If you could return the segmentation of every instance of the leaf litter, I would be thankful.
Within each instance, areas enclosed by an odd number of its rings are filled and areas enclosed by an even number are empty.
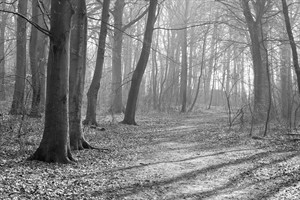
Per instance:
[[[42,135],[43,119],[25,119],[21,132],[18,132],[20,124],[19,120],[8,116],[1,122],[0,177],[0,199],[300,199],[300,173],[299,144],[295,140],[290,140],[280,131],[274,131],[270,136],[263,140],[255,140],[249,137],[249,128],[241,129],[237,127],[228,129],[225,114],[209,112],[170,115],[166,114],[150,113],[146,116],[138,116],[138,126],[131,126],[105,121],[100,122],[106,130],[84,128],[86,137],[92,145],[109,151],[87,150],[72,152],[78,161],[75,165],[50,164],[46,163],[26,160],[37,147]]]

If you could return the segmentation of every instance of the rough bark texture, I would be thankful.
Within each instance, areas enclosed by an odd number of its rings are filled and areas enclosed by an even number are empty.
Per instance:
[[[7,21],[8,14],[4,12],[2,12],[1,15],[0,35],[0,101],[4,101],[6,100],[5,83],[5,33]],[[5,7],[5,3],[2,4],[2,9],[5,10],[6,6]]]
[[[254,117],[256,121],[261,121],[259,120],[265,119],[267,112],[269,100],[269,95],[268,86],[269,88],[267,67],[266,61],[267,57],[263,42],[263,28],[262,17],[265,11],[266,0],[258,1],[254,4],[255,8],[255,12],[256,14],[254,19],[252,16],[249,3],[247,0],[242,0],[243,13],[245,17],[248,28],[250,34],[251,42],[251,49],[253,65],[254,77]]]
[[[46,107],[44,131],[42,140],[38,148],[35,152],[29,159],[34,160],[38,160],[47,162],[68,163],[72,163],[73,159],[70,150],[69,139],[68,108],[68,100],[69,78],[68,74],[69,70],[69,54],[71,23],[71,19],[73,12],[70,2],[65,0],[51,0],[51,15],[50,46],[47,73],[47,92]]]
[[[81,123],[81,117],[82,99],[83,95],[85,78],[86,66],[86,60],[87,38],[87,24],[86,5],[86,1],[84,0],[79,1],[73,0],[73,7],[75,11],[75,14],[73,18],[73,28],[71,33],[70,52],[70,63],[69,86],[69,125],[70,143],[71,149],[76,150],[81,150],[85,148],[91,148],[84,138]]]
[[[136,125],[135,118],[136,109],[139,90],[142,80],[147,64],[149,58],[152,40],[153,30],[155,22],[155,14],[158,1],[156,0],[151,0],[150,3],[149,7],[147,23],[146,24],[146,28],[144,36],[142,51],[138,62],[135,70],[133,74],[131,82],[131,86],[129,92],[126,109],[124,119],[121,123],[132,125]]]
[[[10,114],[16,115],[25,113],[24,100],[25,87],[26,71],[26,35],[26,24],[27,24],[25,20],[19,16],[17,18],[17,40],[16,65],[15,82],[13,98]],[[23,0],[18,2],[18,12],[23,15],[26,16],[27,12],[27,8],[28,0]]]
[[[100,86],[100,82],[102,75],[104,59],[105,49],[105,44],[107,33],[107,24],[109,17],[109,10],[110,0],[104,0],[103,4],[102,17],[101,28],[99,38],[99,42],[97,56],[96,65],[91,85],[90,86],[87,95],[87,108],[86,117],[84,121],[84,124],[96,125],[97,127],[96,115],[97,103],[98,93]]]

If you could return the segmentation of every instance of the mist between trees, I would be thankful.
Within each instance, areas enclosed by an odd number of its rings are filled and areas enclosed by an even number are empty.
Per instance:
[[[198,112],[202,109],[219,108],[227,113],[229,126],[244,122],[244,116],[249,116],[251,125],[263,124],[266,136],[269,122],[273,120],[279,120],[289,129],[296,127],[298,122],[300,73],[297,50],[299,43],[299,2],[295,0],[286,1],[262,0],[257,1],[239,0],[226,1],[220,0],[153,0],[149,1],[113,0],[84,0],[80,1],[44,0],[2,0],[0,4],[1,10],[0,45],[0,85],[1,113],[8,112],[12,115],[27,115],[31,117],[40,117],[45,115],[45,124],[43,138],[39,147],[30,159],[67,163],[74,161],[70,149],[78,150],[94,148],[85,140],[81,124],[97,127],[99,122],[97,118],[102,114],[118,115],[124,112],[123,124],[137,125],[135,118],[137,112],[143,113],[154,110],[160,112]]]

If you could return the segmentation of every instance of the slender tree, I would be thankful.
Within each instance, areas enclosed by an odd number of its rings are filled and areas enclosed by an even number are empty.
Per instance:
[[[187,102],[187,82],[188,68],[187,51],[188,45],[187,38],[188,36],[187,29],[183,29],[182,32],[181,55],[182,56],[181,63],[181,68],[180,87],[181,106],[181,112],[186,112]],[[187,26],[188,22],[188,14],[189,4],[189,0],[185,0],[184,20],[184,25]]]
[[[110,0],[104,0],[103,4],[101,28],[99,38],[99,42],[97,56],[96,65],[91,85],[90,86],[87,95],[87,108],[86,117],[84,121],[84,124],[96,125],[97,127],[96,115],[97,103],[98,93],[100,86],[100,81],[102,77],[103,66],[104,60],[105,48],[105,44],[107,33],[107,25],[109,17],[109,10]]]
[[[153,31],[156,17],[155,18],[156,9],[158,2],[158,0],[151,0],[150,2],[146,27],[144,35],[143,45],[140,57],[135,70],[133,74],[131,82],[131,86],[129,92],[126,108],[124,119],[124,120],[121,122],[125,124],[136,125],[135,118],[136,109],[139,90],[142,80],[147,64],[149,58],[152,40]]]
[[[70,52],[69,48],[70,44],[71,20],[73,12],[71,2],[66,0],[51,0],[51,13],[50,46],[47,70],[47,88],[46,107],[44,131],[41,143],[36,151],[29,159],[32,160],[38,160],[47,162],[68,163],[72,163],[74,160],[70,151],[68,115],[68,100],[69,78],[68,71],[69,73],[69,64]]]
[[[22,114],[25,112],[24,103],[25,84],[26,76],[26,45],[27,41],[26,20],[19,16],[17,16],[17,40],[16,65],[15,82],[13,98],[10,114],[16,115],[18,114]],[[24,16],[28,15],[27,14],[27,10],[28,0],[19,0],[18,5],[18,13]]]
[[[42,107],[44,99],[44,88],[45,83],[43,83],[45,80],[45,64],[46,56],[47,40],[47,36],[41,32],[37,30],[33,25],[31,29],[30,44],[30,61],[32,80],[32,88],[33,92],[32,97],[32,102],[30,114],[31,117],[41,117],[41,112],[43,108]],[[41,27],[46,29],[44,18],[40,8],[38,0],[32,0],[32,22],[40,26]]]
[[[86,0],[76,1],[78,0],[73,0],[73,6],[75,13],[73,19],[73,26],[71,34],[70,51],[70,63],[69,86],[69,125],[70,143],[71,149],[77,150],[81,150],[85,148],[92,148],[87,142],[84,137],[81,124],[81,115],[82,101],[84,86],[86,67],[87,36],[87,25],[86,4]]]
[[[4,101],[6,100],[5,83],[5,44],[5,34],[7,22],[8,13],[2,12],[1,15],[0,35],[0,101]],[[1,6],[4,11],[6,8],[5,0],[4,0]]]
[[[112,14],[114,21],[113,35],[112,54],[112,77],[111,100],[111,106],[110,108],[111,112],[116,113],[120,113],[124,111],[122,96],[123,87],[122,86],[122,59],[123,37],[123,33],[130,27],[140,20],[147,12],[147,10],[146,10],[137,17],[129,22],[127,24],[123,25],[123,16],[125,4],[125,0],[116,0],[115,2],[114,9],[112,12]]]

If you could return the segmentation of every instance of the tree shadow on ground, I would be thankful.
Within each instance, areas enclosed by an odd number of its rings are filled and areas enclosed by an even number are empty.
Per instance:
[[[206,191],[197,193],[187,194],[182,194],[175,196],[173,196],[169,199],[176,199],[195,198],[199,199],[212,197],[224,193],[228,192],[233,193],[234,191],[238,191],[252,186],[259,185],[265,186],[266,184],[274,182],[271,187],[265,188],[261,192],[257,192],[257,194],[252,194],[250,199],[264,199],[270,197],[282,188],[282,187],[292,185],[296,182],[300,181],[300,174],[295,177],[292,174],[300,172],[296,170],[284,175],[289,178],[285,181],[282,174],[279,174],[270,178],[262,180],[251,180],[251,177],[249,177],[249,174],[253,174],[253,172],[259,169],[283,162],[298,156],[298,151],[292,154],[280,159],[273,160],[272,162],[260,164],[248,170],[241,173],[235,177],[231,178],[225,185]],[[242,184],[246,179],[251,182],[247,184]],[[238,186],[239,183],[242,186]],[[248,199],[245,196],[244,199]]]
[[[112,172],[129,170],[143,168],[149,166],[157,165],[161,164],[176,163],[184,162],[189,161],[195,160],[201,158],[211,157],[221,155],[228,153],[239,152],[244,151],[248,151],[259,150],[258,148],[256,149],[247,148],[243,149],[238,149],[225,151],[221,151],[216,153],[202,155],[189,157],[187,158],[176,160],[161,161],[157,162],[147,163],[142,163],[139,165],[132,166],[120,168],[114,169],[112,169],[105,172]]]
[[[123,198],[132,195],[136,194],[142,191],[149,190],[162,187],[173,184],[176,182],[184,181],[188,181],[193,179],[201,174],[204,174],[209,172],[213,172],[219,169],[240,164],[250,162],[254,162],[262,158],[266,158],[272,155],[279,153],[289,153],[292,151],[270,151],[268,152],[263,152],[255,154],[254,155],[229,161],[224,163],[213,165],[208,166],[204,168],[185,173],[174,177],[156,181],[145,181],[145,183],[136,183],[125,186],[122,186],[113,188],[109,188],[105,190],[94,191],[92,196],[108,196],[111,198]],[[191,194],[191,197],[202,196],[211,196],[228,188],[232,187],[241,179],[237,178],[232,180],[224,186],[201,193],[195,194]],[[297,156],[299,154],[296,152],[282,159],[279,159],[267,164],[255,167],[250,170],[255,170],[256,168],[274,164],[275,163],[284,161],[293,157]],[[243,175],[244,171],[239,177]]]

